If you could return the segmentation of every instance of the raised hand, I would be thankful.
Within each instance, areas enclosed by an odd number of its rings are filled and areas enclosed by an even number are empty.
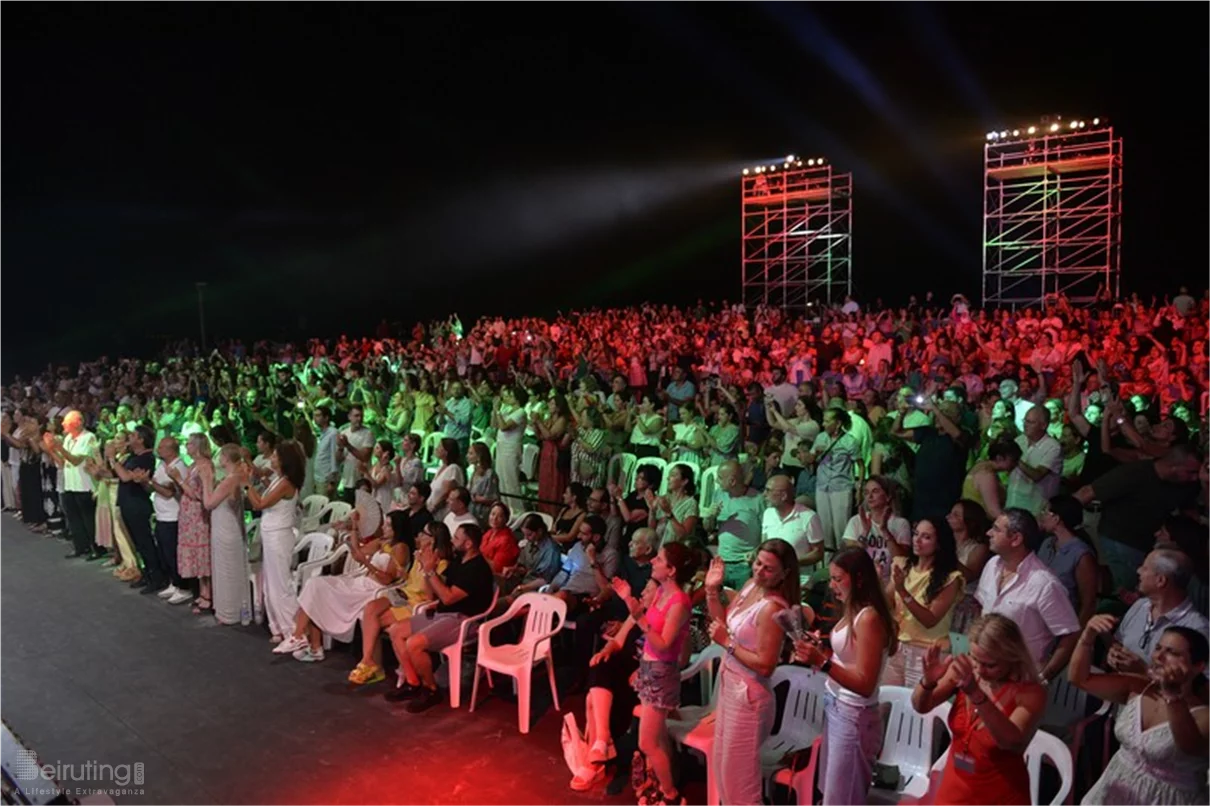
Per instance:
[[[628,600],[632,598],[632,590],[628,581],[620,577],[614,577],[611,581],[611,586],[615,593],[623,600]]]
[[[943,656],[938,643],[934,642],[928,649],[922,661],[922,676],[925,683],[931,685],[938,683],[949,670],[954,656]]]
[[[1099,614],[1091,617],[1086,625],[1084,630],[1087,634],[1099,636],[1112,635],[1114,629],[1118,621],[1116,617],[1106,614]]]
[[[716,557],[711,560],[705,578],[705,585],[708,590],[715,591],[720,590],[724,584],[725,574],[725,564],[721,557]]]
[[[892,565],[891,571],[891,575],[895,588],[902,593],[905,589],[906,573],[902,565]]]

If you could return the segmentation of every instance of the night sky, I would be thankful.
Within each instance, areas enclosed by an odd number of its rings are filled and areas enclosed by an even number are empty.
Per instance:
[[[1204,289],[1207,263],[1207,5],[1185,4],[702,5],[123,4],[74,6],[58,3],[6,5],[4,25],[3,376],[55,361],[152,350],[167,338],[198,335],[196,282],[205,280],[208,335],[248,338],[369,333],[383,317],[408,323],[421,316],[546,313],[577,306],[739,297],[739,166],[791,153],[820,156],[854,172],[854,283],[859,298],[896,301],[928,288],[979,295],[983,132],[1035,122],[1043,114],[1110,117],[1124,139],[1124,288],[1164,294],[1183,281]]]

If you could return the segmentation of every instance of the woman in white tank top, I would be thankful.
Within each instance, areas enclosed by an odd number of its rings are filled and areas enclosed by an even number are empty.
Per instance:
[[[843,609],[843,615],[831,633],[831,658],[812,640],[799,641],[795,647],[795,659],[817,667],[826,674],[825,725],[819,765],[824,804],[865,804],[871,782],[873,764],[881,748],[882,726],[878,703],[878,687],[888,656],[895,653],[898,629],[890,613],[880,584],[878,571],[868,554],[863,548],[850,548],[838,553],[829,566],[831,593]]]
[[[251,466],[244,463],[241,482],[249,502],[254,509],[261,510],[260,534],[262,547],[262,567],[265,608],[271,631],[271,641],[276,644],[292,633],[298,609],[298,604],[291,577],[290,567],[298,518],[298,491],[304,482],[305,470],[305,459],[300,448],[293,441],[285,441],[277,445],[270,457],[271,466],[277,477],[262,496],[249,485]]]

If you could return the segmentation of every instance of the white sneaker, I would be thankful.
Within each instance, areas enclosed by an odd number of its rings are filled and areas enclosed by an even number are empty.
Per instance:
[[[307,639],[303,636],[290,636],[276,645],[271,652],[278,654],[291,654],[307,647],[308,643]]]
[[[178,605],[192,600],[193,596],[189,591],[179,589],[167,600],[170,605]]]
[[[178,590],[175,586],[170,583],[170,584],[156,595],[160,598],[167,599],[177,594]]]
[[[324,660],[325,655],[322,647],[317,651],[312,650],[308,644],[304,648],[292,653],[294,658],[302,662],[318,662]]]

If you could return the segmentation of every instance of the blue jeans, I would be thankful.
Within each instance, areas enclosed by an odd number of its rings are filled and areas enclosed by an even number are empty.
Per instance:
[[[819,778],[825,806],[833,804],[865,804],[872,781],[873,764],[881,749],[883,734],[881,715],[878,706],[858,706],[843,702],[828,693],[825,697],[825,725],[819,763]]]

